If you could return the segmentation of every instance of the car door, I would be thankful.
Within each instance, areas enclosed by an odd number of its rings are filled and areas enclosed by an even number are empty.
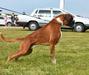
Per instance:
[[[38,15],[38,16],[41,20],[41,23],[47,23],[52,19],[51,10],[39,10]]]
[[[0,16],[0,25],[5,25],[4,17]]]

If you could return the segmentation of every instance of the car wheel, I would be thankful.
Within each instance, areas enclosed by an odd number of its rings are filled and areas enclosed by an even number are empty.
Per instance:
[[[74,27],[74,31],[79,32],[85,32],[85,30],[86,30],[84,25],[81,23],[76,23]]]
[[[28,27],[30,28],[28,29],[33,31],[38,29],[39,28],[39,24],[36,22],[30,22]]]
[[[7,26],[12,26],[12,24],[13,23],[9,22],[8,21]]]

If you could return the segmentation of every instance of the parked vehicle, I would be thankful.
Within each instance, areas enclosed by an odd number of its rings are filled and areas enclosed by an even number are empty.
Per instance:
[[[8,16],[7,21],[5,21],[5,17],[0,15],[0,26],[4,26],[2,25],[6,26],[4,25],[11,26],[12,24],[11,20]]]
[[[25,28],[25,26],[29,28],[29,30],[35,30],[41,27],[47,23],[51,20],[56,16],[60,14],[61,13],[69,13],[71,12],[64,11],[66,10],[61,10],[57,8],[39,8],[37,9],[36,9],[32,12],[30,16],[26,15],[18,15],[18,19],[17,24],[21,26],[24,26]],[[74,17],[74,21],[76,22],[68,27],[61,26],[63,27],[61,28],[71,28],[75,30],[73,31],[82,32],[83,32],[87,30],[88,28],[89,30],[89,19],[88,18],[84,18],[73,14],[71,13],[73,15]]]
[[[88,28],[89,30],[89,19],[87,18],[81,17],[83,16],[74,15],[74,17],[75,23],[73,29],[74,27],[74,31],[79,32],[85,32]]]

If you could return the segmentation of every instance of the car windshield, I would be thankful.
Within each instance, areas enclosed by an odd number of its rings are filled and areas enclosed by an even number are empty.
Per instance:
[[[53,15],[54,17],[61,13],[61,11],[55,11],[57,10],[53,11]]]

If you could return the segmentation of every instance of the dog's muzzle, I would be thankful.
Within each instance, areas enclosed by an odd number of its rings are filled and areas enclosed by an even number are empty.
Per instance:
[[[73,19],[69,24],[70,27],[73,27],[75,23],[75,21]]]

